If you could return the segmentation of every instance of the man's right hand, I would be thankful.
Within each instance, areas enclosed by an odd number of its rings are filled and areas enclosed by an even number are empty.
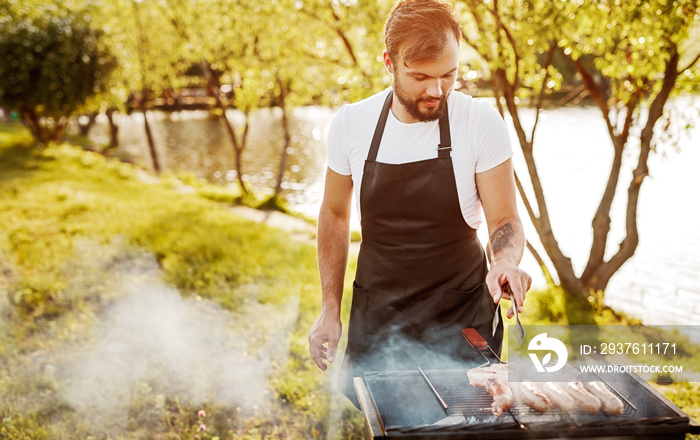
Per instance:
[[[334,362],[338,342],[342,333],[342,325],[338,316],[330,317],[322,312],[312,327],[309,336],[309,348],[311,357],[321,370],[326,371],[328,366],[324,361],[330,363]]]
[[[342,332],[342,325],[340,319],[340,311],[344,287],[345,272],[348,260],[349,234],[349,222],[353,189],[352,176],[341,175],[328,168],[326,178],[323,201],[319,212],[318,227],[318,260],[322,294],[321,313],[309,332],[309,349],[311,357],[321,370],[326,371],[329,363],[334,361],[338,342]]]

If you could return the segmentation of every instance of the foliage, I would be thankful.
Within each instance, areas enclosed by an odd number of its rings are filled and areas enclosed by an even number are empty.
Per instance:
[[[559,45],[575,60],[586,54],[593,55],[597,69],[603,77],[610,80],[610,97],[614,103],[624,104],[637,94],[650,102],[660,89],[667,60],[678,50],[678,46],[688,38],[690,30],[698,18],[698,1],[684,0],[671,3],[663,1],[647,1],[642,3],[629,1],[613,4],[602,2],[592,2],[589,6],[563,7],[559,14],[567,21],[559,33]],[[697,55],[689,46],[686,53],[692,57]]]
[[[288,0],[278,14],[280,21],[278,38],[282,45],[274,38],[269,40],[272,59],[285,60],[278,65],[289,72],[285,76],[304,80],[295,91],[298,96],[295,105],[313,103],[336,105],[366,97],[387,85],[388,77],[381,61],[383,46],[382,33],[385,18],[393,1],[332,1],[314,0],[301,3]],[[296,19],[297,26],[287,26],[285,22],[290,11]]]
[[[680,383],[671,385],[652,384],[670,400],[680,407],[691,417],[697,421],[700,417],[700,409],[697,404],[697,397],[700,392],[700,384],[696,383]],[[698,436],[691,436],[694,438],[698,438]]]
[[[295,106],[312,104],[333,105],[368,96],[389,83],[381,62],[381,32],[385,16],[392,2],[387,0],[376,2],[367,0],[346,2],[298,1],[261,2],[246,0],[225,0],[214,2],[195,2],[180,0],[160,0],[152,2],[129,0],[87,2],[80,0],[32,0],[21,7],[9,2],[16,9],[37,15],[41,11],[89,11],[91,27],[105,32],[101,39],[118,61],[104,91],[77,106],[80,112],[90,113],[139,108],[143,113],[162,96],[169,103],[182,87],[206,88],[212,113],[220,117],[231,139],[237,175],[242,191],[247,194],[241,157],[245,150],[251,112],[263,107],[280,106],[284,114]],[[160,170],[156,145],[145,117],[144,123],[154,168]],[[245,117],[243,124],[233,124],[225,110],[232,107],[240,110]],[[288,166],[284,154],[279,169],[275,192],[279,193]],[[116,133],[113,127],[111,144],[117,144]],[[290,146],[285,142],[284,151]]]
[[[6,106],[19,109],[22,119],[37,140],[44,143],[61,139],[68,119],[92,96],[104,90],[108,84],[111,71],[116,67],[116,61],[109,48],[104,43],[104,32],[91,26],[89,14],[85,11],[68,12],[58,9],[37,16],[23,11],[12,11],[0,19],[0,101]]]
[[[124,105],[132,94],[142,93],[144,84],[153,97],[158,96],[167,90],[188,86],[193,78],[185,74],[191,66],[191,59],[187,58],[187,53],[181,44],[177,34],[168,23],[167,19],[154,6],[154,2],[142,2],[126,0],[96,2],[92,4],[93,20],[95,27],[105,30],[105,42],[120,62],[110,82],[112,96],[102,94],[101,98],[108,100],[109,105]],[[201,86],[203,81],[195,81],[196,86]]]
[[[458,13],[464,18],[463,37],[468,49],[476,53],[484,63],[482,67],[498,98],[501,89],[509,85],[517,96],[535,102],[540,93],[559,89],[563,78],[557,70],[545,64],[546,57],[551,48],[552,35],[561,25],[561,15],[555,13],[555,3],[548,1],[526,1],[512,0],[494,3],[477,0],[465,0],[457,3]]]

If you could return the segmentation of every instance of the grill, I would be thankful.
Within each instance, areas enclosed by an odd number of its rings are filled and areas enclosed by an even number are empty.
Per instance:
[[[580,410],[567,413],[553,407],[546,413],[539,413],[517,402],[499,419],[491,413],[492,397],[482,388],[472,386],[467,378],[466,369],[500,361],[472,328],[464,331],[476,355],[473,364],[464,369],[422,370],[417,366],[415,371],[383,371],[365,372],[364,377],[355,377],[353,383],[365,420],[366,438],[371,439],[501,439],[549,439],[566,438],[589,439],[684,439],[686,433],[700,434],[700,425],[634,373],[625,373],[622,382],[618,375],[613,382],[609,376],[598,375],[596,380],[602,380],[624,403],[624,412],[618,416],[608,416],[601,412],[592,415]]]

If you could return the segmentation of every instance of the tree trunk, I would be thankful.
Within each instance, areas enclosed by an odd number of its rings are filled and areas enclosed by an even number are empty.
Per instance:
[[[648,159],[653,147],[652,143],[655,125],[662,116],[664,107],[667,102],[671,92],[675,86],[678,76],[679,55],[675,44],[671,49],[671,56],[666,62],[666,67],[661,89],[653,100],[648,111],[647,119],[640,136],[640,151],[636,167],[629,185],[626,212],[626,235],[620,244],[617,252],[607,261],[597,267],[593,276],[587,282],[587,286],[596,291],[604,291],[613,275],[634,255],[639,242],[637,222],[637,213],[639,197],[642,183],[649,173],[648,164]]]
[[[25,108],[19,109],[21,122],[30,132],[36,141],[42,145],[47,146],[52,142],[59,142],[63,140],[68,119],[64,117],[52,118],[47,118],[42,122],[41,118],[37,115],[33,109]]]
[[[541,256],[530,242],[526,240],[525,244],[527,249],[528,249],[540,268],[545,278],[547,285],[555,285],[555,282],[550,272]]]
[[[246,194],[250,193],[242,177],[242,154],[246,144],[246,136],[248,129],[248,116],[246,112],[245,130],[242,142],[239,142],[232,125],[226,113],[226,107],[220,98],[220,84],[218,79],[212,70],[210,63],[205,59],[201,59],[201,65],[205,74],[209,88],[211,89],[215,99],[215,106],[220,112],[219,117],[225,128],[232,146],[234,154],[235,163],[239,184],[242,190]]]
[[[160,174],[161,169],[150,126],[147,116],[147,108],[146,103],[147,99],[147,95],[146,91],[142,91],[141,95],[139,99],[139,103],[140,109],[143,115],[144,121],[144,126],[148,144],[153,167],[156,174]]]
[[[282,184],[287,164],[288,154],[288,150],[291,142],[291,138],[289,126],[288,110],[286,104],[286,87],[282,80],[281,80],[278,75],[277,80],[280,87],[279,104],[282,111],[282,125],[284,136],[284,140],[282,153],[278,170],[278,175],[273,197],[276,199],[279,198],[282,188]]]
[[[503,98],[507,109],[512,118],[514,127],[526,162],[531,184],[535,194],[536,212],[528,198],[516,174],[517,187],[532,222],[536,229],[541,242],[555,269],[566,298],[566,313],[569,324],[594,324],[595,311],[588,299],[590,293],[576,275],[570,258],[563,253],[554,235],[549,217],[546,200],[534,157],[533,143],[528,138],[521,121],[515,98],[515,86],[508,82],[506,72],[500,68],[492,73],[493,83],[499,93]],[[532,127],[532,136],[534,136],[536,126]]]
[[[582,284],[579,279],[574,277],[574,279],[561,280],[560,284],[565,294],[565,307],[567,319],[569,325],[595,325],[595,309],[594,304],[589,300],[590,292]]]
[[[20,119],[25,127],[28,129],[36,141],[44,145],[48,144],[48,139],[47,139],[39,121],[39,119],[33,110],[26,108],[21,108],[20,111]]]
[[[580,278],[585,286],[592,287],[597,285],[597,270],[604,264],[604,257],[607,245],[611,221],[610,212],[617,189],[621,170],[623,153],[628,140],[633,120],[634,112],[638,102],[634,95],[625,105],[627,113],[622,131],[618,133],[610,118],[610,109],[602,87],[595,81],[594,76],[580,59],[573,61],[586,89],[593,98],[599,108],[606,123],[614,151],[613,159],[607,183],[592,222],[593,236],[588,262]]]
[[[51,127],[47,130],[49,130],[49,141],[58,143],[63,141],[65,138],[66,129],[69,121],[67,117],[60,117],[56,120],[55,118],[52,122]]]
[[[535,195],[537,213],[533,208],[521,184],[520,180],[516,178],[517,187],[526,207],[531,220],[537,231],[538,235],[545,250],[555,268],[562,286],[570,295],[575,295],[584,300],[589,296],[576,276],[570,259],[562,251],[554,235],[550,222],[546,200],[534,157],[533,145],[528,138],[520,119],[515,97],[515,89],[508,81],[504,70],[500,69],[493,73],[499,91],[503,97],[508,111],[512,118],[513,122],[526,163],[530,179]]]
[[[91,128],[92,128],[96,120],[98,113],[96,112],[92,112],[84,116],[88,116],[88,122],[84,124],[80,122],[80,116],[75,119],[76,124],[78,127],[80,136],[87,137]]]
[[[250,194],[249,190],[243,179],[243,168],[242,164],[243,160],[243,152],[247,144],[247,136],[249,131],[250,119],[249,111],[244,111],[244,124],[243,133],[240,140],[236,144],[233,149],[234,151],[234,166],[236,170],[238,183],[244,194]],[[230,128],[229,136],[233,136],[232,140],[237,138],[228,119],[224,117],[226,126]]]
[[[147,40],[140,18],[138,7],[138,1],[132,0],[131,2],[134,13],[135,24],[139,33],[138,52],[139,66],[141,78],[141,93],[138,101],[144,120],[144,126],[153,166],[156,174],[160,174],[160,166],[151,131],[147,116],[147,108],[148,90],[146,76],[147,70],[145,60],[145,53],[147,44]]]
[[[116,110],[115,108],[109,107],[105,113],[109,123],[109,127],[110,139],[108,147],[111,148],[117,148],[119,145],[118,136],[118,132],[119,128],[116,124],[114,120],[114,113]]]

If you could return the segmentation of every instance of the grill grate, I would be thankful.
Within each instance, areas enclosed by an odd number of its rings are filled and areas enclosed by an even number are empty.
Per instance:
[[[430,370],[423,372],[447,406],[445,412],[419,371],[383,372],[366,373],[365,379],[376,401],[387,435],[421,435],[431,433],[462,433],[479,436],[501,432],[515,438],[530,432],[567,432],[579,435],[592,431],[636,432],[658,428],[670,433],[676,427],[688,427],[688,417],[680,417],[670,409],[649,398],[636,400],[639,410],[622,396],[640,396],[645,392],[643,386],[635,382],[606,383],[611,391],[623,397],[624,411],[620,416],[608,416],[601,412],[592,415],[580,410],[567,413],[555,408],[545,413],[540,413],[517,401],[499,420],[491,412],[492,397],[482,388],[470,385],[465,369],[453,370]],[[437,426],[432,424],[446,417],[462,415],[467,423],[448,426]]]
[[[408,440],[423,440],[427,438],[456,439],[508,439],[613,438],[674,439],[683,440],[686,433],[700,434],[700,426],[663,396],[634,374],[613,375],[601,374],[584,380],[600,380],[623,401],[624,411],[620,416],[608,416],[601,412],[592,415],[580,410],[567,413],[555,408],[545,413],[539,413],[523,404],[517,402],[498,419],[491,412],[492,397],[482,388],[471,386],[463,364],[462,369],[450,370],[376,371],[364,373],[364,378],[356,377],[353,381],[365,419],[368,438],[379,439],[398,437]],[[477,332],[466,329],[462,332],[477,355],[469,367],[484,366],[500,360]],[[453,424],[448,422],[460,421],[463,416],[465,423]]]
[[[465,418],[474,417],[479,422],[493,423],[499,421],[491,412],[492,397],[482,388],[473,386],[469,383],[465,370],[442,370],[437,373],[433,372],[425,373],[448,407],[448,415],[463,414]],[[523,424],[541,422],[566,422],[576,424],[576,420],[606,419],[610,417],[601,412],[592,415],[577,409],[569,413],[565,412],[553,407],[546,413],[540,413],[516,400],[509,411],[515,420]],[[616,388],[608,384],[610,390],[622,398],[624,409],[622,414],[616,417],[627,418],[634,417],[636,409]]]
[[[462,414],[471,424],[478,423],[497,423],[501,421],[491,413],[491,409],[492,397],[487,393],[485,389],[472,386],[469,382],[466,374],[466,370],[441,370],[438,375],[433,372],[426,373],[429,379],[445,402],[448,407],[447,411],[448,415],[453,415]],[[505,419],[504,422],[515,422],[511,415],[504,414]],[[510,416],[510,420],[506,419]]]
[[[474,420],[474,423],[494,423],[500,421],[491,413],[491,404],[493,400],[484,388],[472,386],[469,382],[464,370],[442,370],[439,374],[427,373],[428,377],[448,407],[448,415],[463,414],[465,418]],[[602,413],[591,415],[581,410],[575,410],[569,414],[556,408],[552,408],[546,413],[540,413],[516,400],[509,411],[514,420],[521,423],[550,422],[564,422],[577,424],[575,420],[597,418],[605,419],[610,417]],[[633,417],[636,409],[623,399],[624,411],[619,417]]]

